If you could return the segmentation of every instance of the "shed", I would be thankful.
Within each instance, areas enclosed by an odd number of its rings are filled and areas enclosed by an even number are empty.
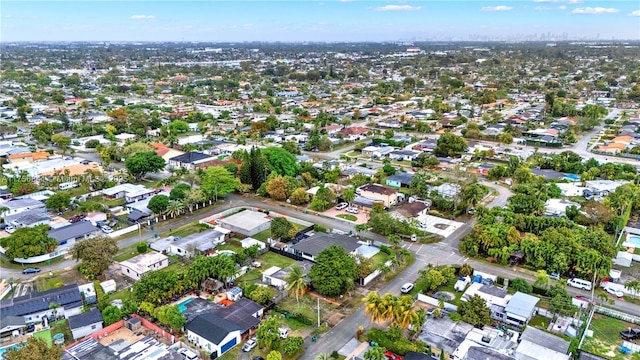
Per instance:
[[[212,293],[216,293],[218,292],[224,288],[224,284],[220,281],[212,278],[207,278],[202,284],[203,291],[204,290]]]
[[[116,284],[115,280],[111,279],[100,283],[101,286],[105,294],[109,294],[116,291]]]
[[[228,289],[226,293],[227,293],[227,299],[233,301],[237,301],[241,298],[243,293],[241,288],[239,287],[234,287],[229,289]]]
[[[620,266],[626,267],[630,267],[632,263],[633,258],[633,254],[623,251],[619,251],[614,261],[614,264]]]

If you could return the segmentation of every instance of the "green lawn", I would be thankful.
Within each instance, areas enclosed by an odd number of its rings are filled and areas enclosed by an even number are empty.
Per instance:
[[[190,223],[182,226],[178,228],[167,231],[160,234],[160,237],[165,237],[172,236],[183,237],[209,229],[210,228],[206,225],[195,222],[194,223]]]
[[[254,268],[246,273],[240,277],[236,279],[236,283],[242,286],[243,284],[248,283],[261,283],[262,279],[262,274],[259,270]]]
[[[546,331],[547,326],[549,325],[550,319],[547,318],[541,315],[535,315],[529,322],[529,326],[532,326]]]
[[[262,264],[261,268],[267,269],[273,266],[276,266],[281,268],[285,268],[295,263],[295,260],[275,253],[270,251],[269,251],[264,254],[258,257],[257,260]]]
[[[339,218],[354,222],[357,221],[357,217],[353,215],[349,214],[339,214],[335,216],[338,218]]]
[[[390,260],[390,256],[385,253],[381,251],[375,255],[371,258],[373,267],[374,269],[378,269],[378,268],[389,260]]]
[[[318,302],[317,298],[305,294],[305,295],[299,298],[299,303],[296,302],[295,296],[290,296],[284,299],[277,304],[278,308],[283,309],[291,313],[300,313],[305,317],[313,321],[317,321]],[[319,300],[320,308],[320,314],[321,318],[326,316],[337,307],[336,306],[323,300]]]
[[[50,348],[53,344],[52,339],[52,331],[51,329],[47,329],[38,332],[34,332],[33,335],[34,338],[39,338],[45,341]]]
[[[130,288],[127,288],[120,290],[110,294],[106,296],[106,301],[108,306],[114,300],[119,299],[123,301],[127,300],[131,298],[133,293],[131,292]]]
[[[127,260],[135,256],[139,255],[139,253],[137,250],[137,244],[133,244],[131,245],[121,249],[119,253],[119,254],[114,257],[114,261],[119,262]]]
[[[595,314],[591,322],[589,329],[593,331],[593,337],[586,338],[581,349],[582,350],[611,359],[640,359],[640,354],[636,352],[633,356],[624,355],[617,350],[622,343],[619,332],[625,330],[630,327],[636,327],[635,325],[599,314]]]
[[[45,280],[43,281],[38,281],[38,286],[37,286],[39,291],[44,291],[64,286],[67,282],[67,278],[65,276],[59,275],[50,276],[46,275],[46,278],[39,280]]]
[[[64,333],[65,345],[71,344],[74,340],[67,320],[63,319],[51,324],[51,334],[52,336],[59,333]]]
[[[216,247],[216,250],[230,250],[236,252],[243,248],[239,241],[235,240],[231,239],[233,240],[228,240],[223,244]]]

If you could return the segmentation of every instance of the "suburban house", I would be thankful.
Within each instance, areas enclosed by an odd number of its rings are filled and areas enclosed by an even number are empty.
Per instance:
[[[540,299],[534,296],[519,292],[516,292],[507,302],[506,306],[495,304],[491,305],[490,309],[491,311],[491,317],[496,320],[518,327],[522,327],[526,325],[535,313],[536,305]]]
[[[66,245],[69,248],[78,241],[86,239],[95,236],[99,233],[99,229],[87,221],[82,221],[74,223],[55,229],[53,229],[48,232],[48,236],[57,240],[60,246]]]
[[[50,225],[51,221],[51,217],[45,210],[45,208],[35,208],[37,209],[28,210],[17,214],[5,216],[4,219],[5,224],[10,224],[17,228],[28,227],[33,227],[39,225]]]
[[[477,295],[484,299],[488,307],[490,308],[495,305],[506,307],[510,297],[504,289],[491,285],[485,285],[481,283],[471,283],[467,288],[461,297],[461,301],[466,301],[471,297]]]
[[[45,151],[39,152],[31,152],[9,155],[6,157],[9,163],[15,164],[25,162],[29,163],[33,163],[39,161],[43,161],[55,156]]]
[[[89,311],[76,315],[69,317],[69,325],[74,339],[79,339],[98,331],[103,328],[103,320],[100,311],[94,308]]]
[[[368,133],[370,130],[366,128],[357,126],[351,126],[353,127],[348,127],[344,128],[338,132],[343,136],[343,139],[350,141],[358,141],[366,137]]]
[[[126,183],[102,190],[102,194],[108,199],[116,199],[125,198],[125,202],[128,203],[139,201],[155,195],[158,191],[154,189],[150,189],[142,185],[137,185]]]
[[[457,184],[444,183],[431,189],[436,192],[444,198],[450,200],[454,199],[455,198],[459,195],[461,191],[461,187]]]
[[[262,274],[262,281],[263,283],[277,288],[284,289],[288,284],[286,280],[287,277],[291,271],[293,266],[296,265],[300,266],[303,270],[303,274],[307,275],[314,264],[308,261],[297,261],[296,264],[290,266],[285,268],[281,268],[276,266],[273,266],[265,270]]]
[[[203,313],[196,316],[185,325],[189,341],[204,350],[216,355],[220,356],[241,342],[243,337],[247,337],[252,335],[259,324],[263,314],[263,308],[258,304],[246,298],[242,298],[227,307],[217,308],[209,312]]]
[[[302,240],[296,244],[288,246],[288,251],[305,259],[315,262],[315,257],[321,252],[332,245],[337,245],[343,247],[346,252],[354,255],[357,253],[357,249],[362,245],[355,238],[344,235],[332,233],[316,233],[311,236]]]
[[[165,251],[171,255],[188,256],[192,256],[194,251],[204,252],[213,248],[225,242],[227,236],[231,231],[221,228],[217,228],[189,235],[183,238],[173,240]]]
[[[167,267],[169,264],[169,259],[167,256],[157,252],[150,252],[138,255],[128,260],[119,262],[122,274],[131,278],[134,280],[139,280],[145,273],[161,269]]]
[[[22,296],[0,301],[0,311],[2,317],[11,316],[16,316],[23,317],[25,322],[29,324],[40,322],[45,317],[51,320],[61,317],[70,317],[82,313],[83,302],[77,284],[72,284],[42,292],[33,292]],[[60,306],[52,309],[51,304],[56,304]]]
[[[26,325],[24,318],[20,316],[6,316],[2,315],[4,316],[0,316],[0,341],[5,342],[5,337],[15,336],[16,332],[20,332]]]
[[[566,216],[566,210],[571,206],[573,206],[580,210],[581,205],[575,202],[567,200],[561,199],[548,199],[545,204],[545,211],[544,216],[553,216],[557,217]]]
[[[414,202],[402,204],[395,209],[395,213],[397,213],[402,219],[409,220],[423,215],[427,215],[430,208],[430,206],[427,202],[419,201],[414,201]]]
[[[157,142],[159,143],[152,143],[151,146],[153,147],[156,154],[164,159],[167,164],[168,164],[170,159],[184,154],[184,152],[168,147],[162,143]]]
[[[557,336],[535,328],[536,327],[527,326],[522,333],[520,337],[520,342],[516,349],[514,356],[516,360],[567,360],[571,358],[568,354],[569,348],[569,342]]]
[[[7,201],[0,201],[0,207],[8,208],[0,214],[3,218],[4,217],[10,216],[22,213],[28,211],[37,210],[41,212],[46,212],[46,207],[44,203],[40,201],[34,199],[28,198],[22,199],[14,199]]]
[[[397,189],[393,188],[386,187],[378,184],[368,184],[359,188],[356,192],[360,196],[371,199],[377,201],[381,201],[385,207],[389,207],[398,204],[398,193]]]
[[[408,188],[410,187],[413,176],[412,174],[402,172],[387,177],[386,180],[386,185],[399,188],[403,187]]]
[[[388,155],[389,159],[399,161],[412,161],[416,160],[420,152],[411,150],[397,150],[390,152]]]
[[[168,166],[173,168],[178,169],[183,167],[191,171],[195,169],[198,165],[208,163],[216,160],[217,159],[209,155],[203,153],[195,152],[191,151],[174,157],[169,159]]]
[[[123,145],[128,141],[133,141],[136,137],[136,135],[127,133],[123,133],[115,135],[116,140],[119,144],[123,144]]]

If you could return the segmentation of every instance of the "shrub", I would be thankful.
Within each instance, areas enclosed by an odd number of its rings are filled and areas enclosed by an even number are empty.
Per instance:
[[[497,283],[495,284],[504,285],[504,279],[505,281],[504,277],[500,276],[498,276],[496,282]]]
[[[454,322],[458,322],[461,321],[461,315],[459,313],[455,312],[452,312],[448,314],[450,319]]]
[[[314,227],[314,231],[319,232],[328,233],[328,229],[326,227],[319,225],[315,224]]]
[[[515,290],[526,294],[530,294],[532,291],[532,285],[530,284],[525,280],[521,278],[516,278],[511,281],[509,285]]]
[[[380,247],[380,251],[388,255],[392,255],[393,254],[393,250],[389,247],[385,245],[381,245]]]
[[[420,341],[415,341],[413,342],[403,336],[402,331],[398,328],[392,328],[387,331],[374,328],[368,332],[367,336],[369,340],[378,343],[378,345],[399,355],[406,355],[409,351],[420,352],[424,352],[426,348],[425,344]]]
[[[535,294],[544,296],[548,296],[548,289],[535,286],[532,286],[532,293]]]
[[[334,359],[338,359],[340,356],[337,350],[335,350],[331,353],[330,357]]]
[[[139,242],[136,247],[139,254],[141,254],[145,253],[148,249],[148,244],[145,242]]]

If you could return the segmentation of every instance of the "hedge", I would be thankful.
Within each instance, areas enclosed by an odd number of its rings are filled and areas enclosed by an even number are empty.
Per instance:
[[[279,313],[280,313],[286,316],[287,316],[288,313],[288,318],[291,319],[295,320],[307,326],[309,326],[314,325],[314,321],[310,319],[299,313],[293,313],[289,312],[286,310],[278,308],[274,309]]]
[[[422,353],[426,350],[426,345],[420,341],[415,341],[413,342],[403,337],[393,338],[390,335],[388,331],[384,331],[380,329],[372,328],[367,334],[367,338],[371,341],[376,342],[380,346],[399,355],[404,356],[410,351]]]
[[[381,245],[380,247],[380,251],[388,255],[393,255],[393,250],[389,247],[385,245]]]

